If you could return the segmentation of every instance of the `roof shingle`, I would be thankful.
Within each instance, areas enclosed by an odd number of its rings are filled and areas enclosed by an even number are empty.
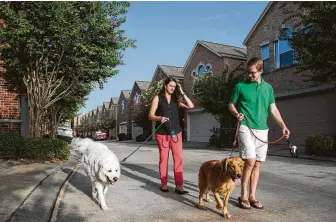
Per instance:
[[[106,109],[110,108],[109,107],[110,102],[104,102],[103,105],[104,103],[104,108]]]
[[[113,104],[118,104],[119,97],[112,97],[112,100]]]
[[[241,48],[227,45],[216,43],[204,41],[199,41],[203,44],[214,51],[222,56],[230,56],[239,57],[243,59],[246,59],[247,55],[247,51],[246,48]]]
[[[124,94],[125,99],[129,99],[130,98],[131,90],[122,90],[123,96]]]
[[[145,81],[136,81],[137,84],[141,91],[145,90],[150,86],[151,82]]]
[[[174,77],[183,78],[183,72],[182,74],[183,67],[170,66],[164,65],[160,65],[158,66],[162,69],[165,74],[171,77]]]

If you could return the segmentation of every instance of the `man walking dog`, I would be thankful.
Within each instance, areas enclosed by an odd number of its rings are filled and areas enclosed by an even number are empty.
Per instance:
[[[282,132],[285,138],[288,139],[290,132],[286,126],[275,103],[274,94],[272,86],[266,82],[264,80],[261,76],[263,72],[263,63],[261,59],[257,58],[251,58],[247,64],[249,80],[237,84],[234,89],[229,106],[230,112],[240,121],[240,125],[238,133],[238,137],[240,156],[245,161],[243,171],[241,189],[241,197],[238,198],[239,204],[243,209],[250,209],[251,207],[262,209],[263,205],[256,199],[256,190],[259,177],[260,163],[266,160],[268,144],[260,141],[260,140],[267,141],[268,139],[268,131],[267,120],[269,111],[277,123],[282,128]],[[249,197],[247,191],[247,187],[250,180]]]

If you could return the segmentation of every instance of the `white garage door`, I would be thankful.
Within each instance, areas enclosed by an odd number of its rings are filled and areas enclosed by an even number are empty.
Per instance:
[[[123,133],[127,135],[127,127],[126,123],[124,124],[119,124],[119,133]]]
[[[189,141],[202,142],[208,142],[210,137],[213,134],[209,131],[214,127],[218,127],[219,129],[220,125],[217,121],[212,115],[207,113],[198,112],[196,113],[192,113],[188,114],[189,119],[188,117],[189,122],[188,125],[189,137]]]
[[[136,139],[137,136],[143,133],[143,128],[138,126],[135,126],[137,125],[133,123],[132,126],[132,139]]]

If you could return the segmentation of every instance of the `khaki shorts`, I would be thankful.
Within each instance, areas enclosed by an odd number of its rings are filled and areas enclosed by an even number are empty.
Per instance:
[[[267,152],[268,148],[268,144],[266,142],[266,144],[262,142],[255,138],[255,136],[253,135],[248,127],[244,125],[240,125],[238,136],[239,149],[240,157],[243,159],[255,159],[258,161],[265,161],[266,159]],[[268,129],[266,130],[262,130],[252,129],[253,133],[260,139],[264,141],[268,141]]]

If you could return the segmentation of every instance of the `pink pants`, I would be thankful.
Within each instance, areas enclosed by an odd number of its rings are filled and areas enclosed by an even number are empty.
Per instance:
[[[156,134],[156,139],[159,149],[160,156],[159,167],[161,183],[163,185],[167,185],[168,175],[168,166],[169,152],[169,148],[171,148],[174,162],[174,171],[175,185],[179,186],[183,185],[183,172],[182,149],[182,133],[180,132],[173,138],[169,135],[162,135]]]

